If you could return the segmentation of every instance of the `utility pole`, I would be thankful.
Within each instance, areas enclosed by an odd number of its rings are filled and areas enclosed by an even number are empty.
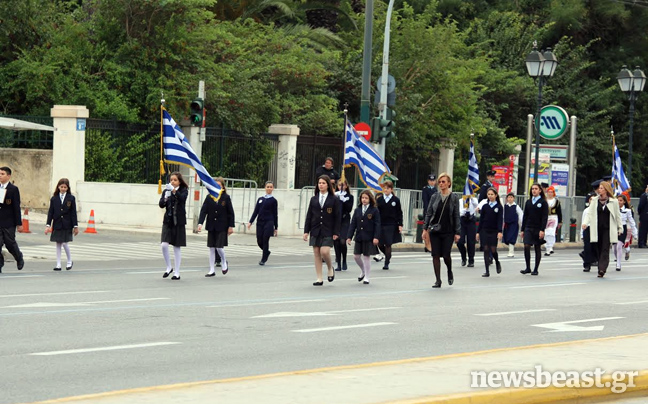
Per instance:
[[[380,117],[385,120],[388,120],[387,113],[388,84],[389,66],[389,56],[390,34],[390,23],[393,10],[394,0],[390,0],[388,7],[385,26],[383,50],[383,58],[380,88],[380,98],[379,107]],[[378,152],[385,159],[386,138],[383,137],[379,145]]]
[[[370,94],[372,51],[373,16],[373,0],[366,0],[365,13],[365,26],[364,39],[363,58],[362,77],[361,100],[361,104],[360,108],[361,116],[360,121],[365,123],[370,124]]]
[[[201,126],[198,128],[191,127],[189,141],[196,155],[199,159],[202,159],[202,144],[205,139],[206,128],[205,127],[205,114],[204,110],[205,92],[205,84],[203,80],[199,81],[198,94],[198,98],[203,100],[203,117]],[[193,186],[193,200],[193,232],[197,233],[200,208],[200,181],[194,172],[194,180],[190,181]]]

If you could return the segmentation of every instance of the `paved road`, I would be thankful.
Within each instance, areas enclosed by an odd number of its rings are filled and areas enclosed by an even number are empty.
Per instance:
[[[143,254],[133,254],[122,260],[114,249],[104,248],[102,254],[76,258],[73,271],[53,272],[50,260],[30,260],[26,269],[18,273],[9,262],[0,278],[0,361],[4,370],[0,379],[0,403],[17,403],[128,388],[418,357],[646,332],[648,321],[646,287],[648,283],[648,253],[637,249],[620,273],[613,270],[603,280],[582,272],[575,251],[563,250],[544,260],[539,277],[521,276],[523,258],[503,259],[504,273],[481,279],[482,267],[455,269],[456,284],[434,290],[430,258],[422,253],[398,253],[389,272],[374,264],[371,286],[358,284],[355,265],[347,272],[338,273],[334,282],[318,288],[311,286],[315,278],[308,247],[296,240],[276,242],[292,254],[271,257],[270,266],[257,266],[258,254],[232,256],[230,274],[204,279],[206,248],[184,259],[181,282],[161,278],[162,259],[148,251],[157,251],[156,235],[140,235],[134,238]],[[124,236],[115,235],[106,246],[123,242]],[[24,242],[25,248],[44,243]]]

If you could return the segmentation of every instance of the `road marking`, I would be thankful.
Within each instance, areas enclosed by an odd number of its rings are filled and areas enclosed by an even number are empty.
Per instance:
[[[388,276],[384,277],[380,276],[376,276],[371,278],[372,280],[377,279],[381,280],[384,279],[399,279],[406,278],[409,276]],[[353,278],[349,279],[340,279],[340,281],[356,281],[357,283],[357,279]]]
[[[5,280],[9,279],[28,278],[39,277],[43,277],[46,275],[6,275],[4,276],[0,276],[1,278]]]
[[[1,308],[36,308],[59,307],[78,307],[87,306],[95,304],[114,303],[130,302],[143,301],[166,300],[171,298],[145,298],[143,299],[130,299],[120,300],[104,301],[82,302],[55,303],[45,302],[40,302],[25,304],[18,305],[4,306],[0,307]]]
[[[481,316],[496,316],[500,315],[519,314],[528,313],[541,312],[552,311],[556,311],[556,309],[534,309],[530,310],[515,311],[503,312],[488,313],[480,314],[476,314],[474,315]]]
[[[0,298],[27,297],[40,296],[68,295],[79,294],[107,293],[112,291],[77,291],[75,292],[62,292],[40,293],[27,294],[5,295],[0,295]]]
[[[112,346],[95,348],[77,349],[57,351],[42,352],[36,353],[30,353],[29,356],[49,356],[70,354],[85,353],[104,351],[118,350],[131,349],[152,347],[172,345],[181,344],[180,342],[157,342],[155,343],[136,344],[130,345]]]
[[[250,318],[271,318],[294,317],[299,317],[322,316],[327,316],[345,313],[356,312],[364,312],[371,311],[388,310],[399,309],[403,307],[385,307],[383,308],[370,308],[362,309],[340,310],[336,311],[316,312],[283,312],[273,313],[265,315],[255,316]]]
[[[534,285],[518,286],[510,287],[510,289],[525,289],[530,288],[547,287],[566,286],[579,285],[583,285],[586,283],[558,283],[556,284],[546,284]]]
[[[292,332],[305,333],[317,332],[324,331],[331,331],[338,330],[359,328],[374,327],[388,325],[395,325],[398,323],[388,322],[380,322],[378,323],[356,324],[357,325],[341,326],[329,327],[308,329],[292,330]]]
[[[639,304],[643,304],[648,303],[648,300],[643,300],[645,301],[626,302],[613,303],[616,305],[626,305]]]
[[[574,325],[572,324],[591,322],[603,321],[619,319],[623,319],[625,317],[609,317],[605,318],[600,318],[581,320],[539,324],[531,325],[535,327],[545,328],[552,329],[548,332],[561,332],[584,331],[600,331],[604,329],[604,325],[597,326],[585,327]]]
[[[295,303],[318,302],[326,301],[326,299],[313,299],[309,300],[291,300],[287,301],[267,302],[256,303],[234,304],[225,304],[221,305],[205,306],[211,308],[216,308],[239,307],[256,306],[265,305],[288,304]]]
[[[131,275],[150,274],[156,274],[163,273],[165,272],[164,268],[156,271],[143,271],[129,272],[125,272],[125,274]],[[182,269],[181,273],[192,272],[201,272],[205,270],[200,270],[196,269],[194,270],[186,269]]]

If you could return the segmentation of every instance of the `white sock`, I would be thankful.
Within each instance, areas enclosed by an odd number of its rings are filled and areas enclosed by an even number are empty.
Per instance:
[[[615,250],[617,258],[616,268],[621,268],[621,264],[623,253],[623,251],[624,247],[622,242],[617,242],[615,246]]]
[[[369,276],[371,264],[371,257],[369,256],[364,256],[363,254],[362,259],[364,262],[364,269],[365,277],[364,281],[369,281]]]
[[[181,263],[181,258],[182,260],[181,253],[181,248],[177,246],[173,246],[174,254],[174,266],[175,264],[174,271],[174,276],[179,277],[179,270]]]
[[[57,241],[56,246],[56,268],[61,268],[61,249],[62,243],[58,243]]]
[[[68,243],[63,243],[62,246],[64,249],[66,254],[67,260],[67,266],[69,266],[72,264],[70,248]]]
[[[211,274],[215,272],[215,264],[216,250],[214,247],[210,247],[209,250],[209,265],[210,271],[209,269],[209,274]]]
[[[165,242],[161,242],[161,247],[163,255],[166,265],[166,271],[167,273],[171,271],[171,266],[169,252],[169,243]]]
[[[515,248],[514,244],[511,244],[508,246],[509,250],[508,254],[512,256],[514,255],[514,248]]]
[[[225,252],[224,248],[216,248],[216,250],[218,253],[221,259],[221,265],[222,271],[224,271],[228,269],[227,261],[226,259]]]

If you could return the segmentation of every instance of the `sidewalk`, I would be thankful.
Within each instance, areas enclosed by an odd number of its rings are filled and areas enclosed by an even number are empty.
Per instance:
[[[588,399],[620,400],[639,395],[648,395],[648,369],[648,334],[635,335],[458,354],[427,358],[418,358],[387,362],[319,369],[219,380],[142,388],[46,401],[40,403],[121,404],[200,404],[214,402],[221,404],[263,403],[268,404],[321,404],[325,403],[374,404],[383,403],[404,404],[443,403],[449,404],[468,403],[518,404],[551,403],[581,403]],[[560,371],[593,372],[598,368],[606,371],[603,382],[610,381],[610,374],[615,371],[642,371],[634,379],[634,387],[630,387],[622,394],[612,393],[611,387],[593,388],[511,388],[505,389],[471,388],[471,371],[533,371],[538,364],[543,371],[552,372]]]

